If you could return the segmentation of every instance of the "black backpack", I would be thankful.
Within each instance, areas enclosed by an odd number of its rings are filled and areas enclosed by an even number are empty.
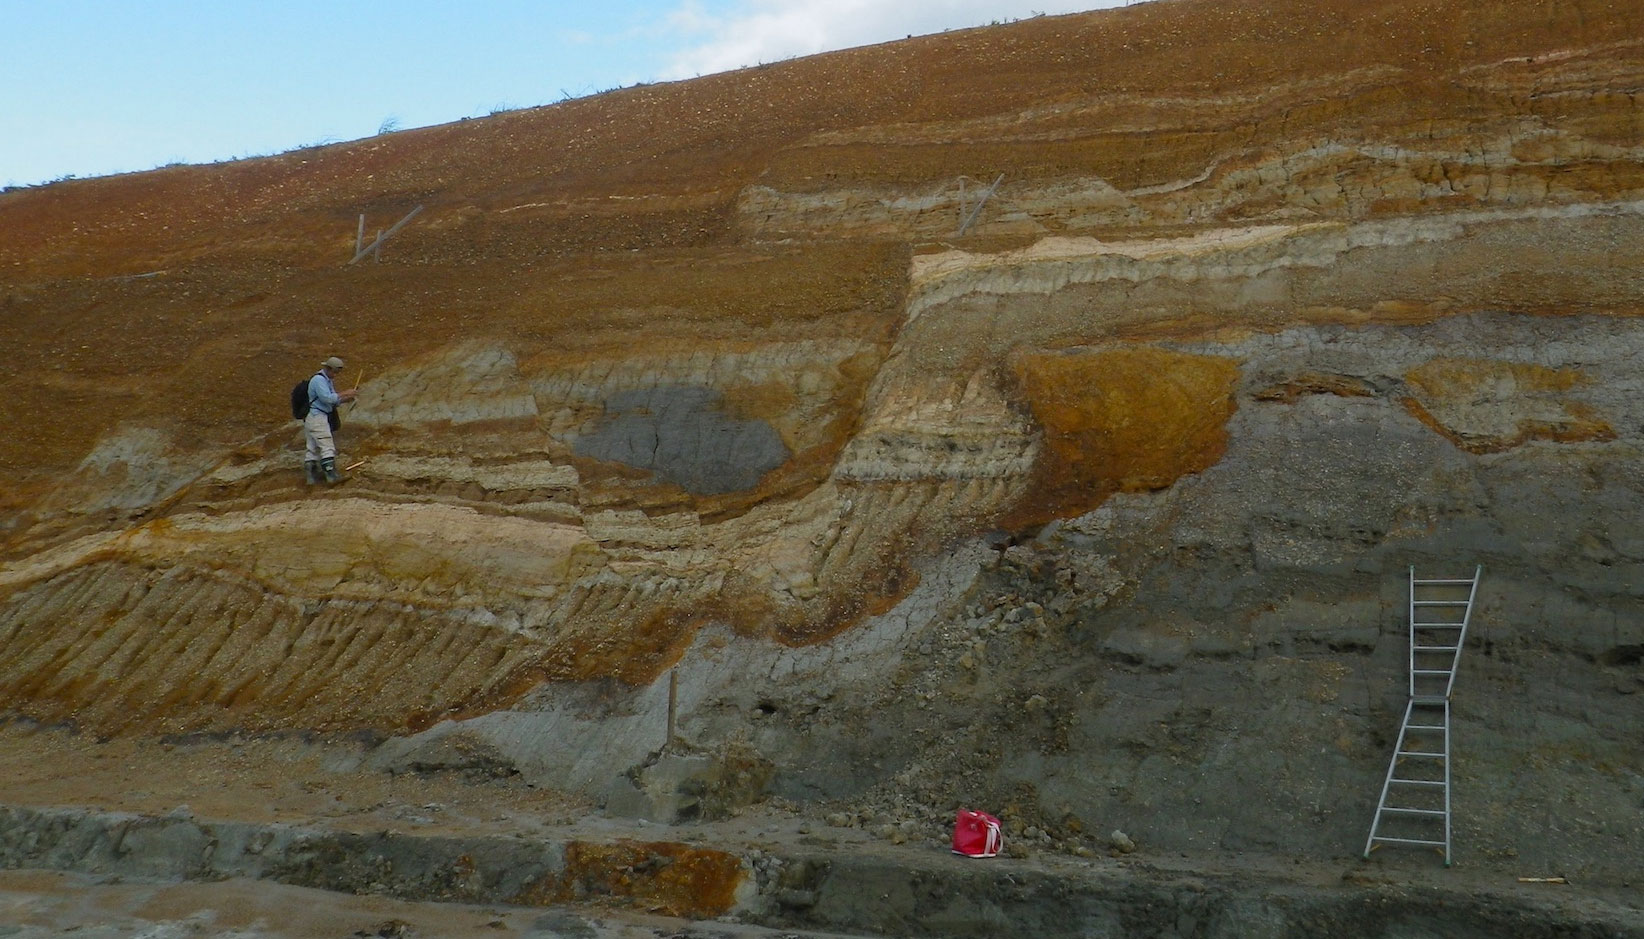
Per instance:
[[[291,390],[291,408],[292,416],[299,421],[305,419],[309,410],[309,378],[297,383]]]

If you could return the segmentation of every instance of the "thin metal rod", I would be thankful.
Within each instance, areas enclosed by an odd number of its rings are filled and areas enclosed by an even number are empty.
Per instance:
[[[1414,565],[1409,566],[1409,590],[1408,594],[1409,612],[1407,620],[1409,624],[1410,649],[1408,655],[1408,667],[1407,671],[1409,694],[1413,698],[1416,694],[1415,653],[1414,649],[1415,641],[1416,605],[1417,607],[1416,594],[1417,582]]]
[[[672,748],[675,738],[677,689],[677,670],[669,670],[669,682],[666,738],[664,746],[665,750]]]
[[[1450,733],[1449,729],[1450,721],[1448,698],[1444,707],[1444,720],[1445,728],[1443,732],[1444,765],[1443,810],[1444,843],[1443,847],[1444,861],[1446,868],[1451,865],[1452,820],[1451,791]]]
[[[974,221],[987,201],[1005,177],[1005,173],[1001,172],[992,184],[979,198],[977,203],[964,220],[958,230],[957,235],[963,235]]]

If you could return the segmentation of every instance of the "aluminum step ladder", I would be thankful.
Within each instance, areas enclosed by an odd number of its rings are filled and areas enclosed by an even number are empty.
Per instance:
[[[1409,574],[1409,698],[1363,855],[1385,844],[1431,847],[1442,851],[1446,868],[1451,864],[1450,698],[1483,567],[1477,566],[1471,578],[1418,579],[1412,565]]]

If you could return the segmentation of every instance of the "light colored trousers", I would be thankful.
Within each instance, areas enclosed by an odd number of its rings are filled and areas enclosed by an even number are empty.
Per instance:
[[[306,445],[305,461],[319,461],[325,459],[335,459],[336,450],[327,415],[317,409],[311,411],[304,419],[303,423]]]

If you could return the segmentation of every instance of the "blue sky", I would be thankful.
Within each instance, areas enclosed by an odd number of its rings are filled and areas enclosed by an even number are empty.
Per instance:
[[[406,129],[563,100],[642,82],[673,80],[834,49],[1033,16],[1124,5],[1126,0],[586,0],[575,2],[408,0],[386,3],[297,0],[0,0],[0,185],[28,185],[68,176],[84,177],[277,153],[300,146],[367,137],[388,126]]]

